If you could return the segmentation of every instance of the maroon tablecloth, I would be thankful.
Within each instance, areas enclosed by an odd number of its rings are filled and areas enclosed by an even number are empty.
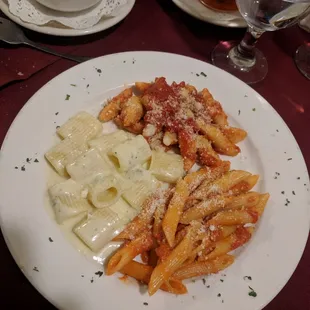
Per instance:
[[[209,62],[212,49],[219,40],[235,39],[240,40],[245,30],[220,28],[194,19],[182,12],[169,0],[138,0],[132,12],[122,23],[105,32],[86,37],[67,40],[29,33],[32,38],[42,43],[47,43],[59,51],[74,52],[74,54],[94,57],[118,52],[138,50],[155,50],[181,54],[193,57]],[[297,47],[305,40],[310,40],[310,36],[297,27],[272,33],[266,33],[261,39],[258,46],[266,55],[269,65],[269,72],[266,80],[252,87],[268,100],[284,119],[294,134],[304,155],[308,167],[310,167],[310,82],[299,73],[293,62],[292,56]],[[21,108],[34,93],[52,78],[76,64],[70,61],[63,60],[26,48],[15,48],[0,44],[0,64],[4,62],[8,65],[8,70],[17,74],[15,79],[25,78],[17,72],[27,73],[27,79],[10,83],[0,88],[0,146],[11,123]],[[10,254],[1,235],[0,238],[0,309],[19,309],[26,306],[32,309],[55,309],[31,285],[18,268]],[[310,310],[310,241],[294,274],[283,290],[279,294],[265,309],[270,310]],[[3,79],[4,70],[0,70],[0,75]],[[292,233],[292,240],[288,240],[288,244],[294,241]],[[39,70],[33,67],[40,64]]]

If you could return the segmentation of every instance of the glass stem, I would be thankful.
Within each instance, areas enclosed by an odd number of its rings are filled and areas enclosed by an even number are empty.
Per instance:
[[[240,58],[245,58],[254,61],[255,57],[255,54],[254,49],[257,42],[260,37],[264,32],[264,31],[253,28],[255,27],[249,26],[246,33],[244,37],[240,43],[237,48],[237,52],[239,53]]]

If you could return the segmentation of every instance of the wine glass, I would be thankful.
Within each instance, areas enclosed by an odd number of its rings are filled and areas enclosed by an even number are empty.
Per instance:
[[[300,72],[307,78],[310,80],[310,43],[305,43],[305,44],[300,46],[297,50],[294,57],[295,63]]]
[[[264,79],[268,71],[268,64],[266,59],[262,52],[255,48],[256,42],[265,31],[273,31],[291,26],[298,22],[301,19],[310,11],[310,0],[236,0],[239,11],[248,23],[248,29],[241,43],[233,41],[221,41],[214,49],[211,56],[213,64],[233,74],[248,84],[252,84],[260,81]]]

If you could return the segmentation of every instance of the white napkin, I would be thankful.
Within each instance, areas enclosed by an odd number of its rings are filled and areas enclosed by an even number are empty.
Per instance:
[[[310,14],[308,14],[304,19],[299,22],[300,27],[307,31],[308,32],[310,32]]]
[[[70,28],[79,29],[85,29],[93,26],[99,22],[102,17],[112,17],[116,15],[119,7],[126,4],[128,0],[103,0],[97,5],[89,9],[80,12],[70,13],[60,12],[48,9],[34,0],[8,0],[9,8],[10,12],[21,19],[22,21],[38,25],[44,25],[51,21],[55,21]]]

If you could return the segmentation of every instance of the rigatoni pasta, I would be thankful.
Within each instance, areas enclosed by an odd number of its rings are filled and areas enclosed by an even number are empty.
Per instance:
[[[90,149],[83,154],[78,157],[73,161],[66,166],[66,170],[67,172],[73,180],[83,183],[87,183],[91,181],[93,177],[99,173],[109,173],[113,171],[113,166],[109,163],[105,157],[102,157],[96,149]]]
[[[77,224],[73,231],[92,251],[96,253],[106,245],[113,237],[117,232],[117,227],[120,221],[120,220],[116,213],[106,207],[105,209],[99,209],[88,215],[87,219]]]
[[[78,136],[72,136],[74,137],[69,137],[61,141],[56,145],[50,149],[45,153],[45,157],[53,167],[57,171],[59,175],[63,176],[67,176],[66,166],[72,162],[82,154],[83,154],[87,151],[88,147],[85,141]]]
[[[111,175],[106,175],[98,174],[92,181],[88,186],[89,188],[88,198],[92,203],[95,207],[100,209],[108,207],[116,203],[119,199],[122,193],[122,191],[119,185],[115,176]]]
[[[152,151],[152,156],[150,165],[149,169],[152,174],[159,180],[165,182],[172,183],[176,183],[178,179],[182,178],[184,176],[183,161],[181,156],[177,154],[172,153],[168,153],[161,151]]]
[[[85,213],[92,210],[92,208],[86,198],[87,190],[86,191],[86,195],[84,194],[85,188],[81,185],[70,179],[68,180],[54,185],[49,188],[49,194],[55,213],[56,219],[59,224],[63,223],[64,221],[77,215],[84,212]]]
[[[151,151],[149,146],[146,140],[140,134],[134,138],[116,146],[111,149],[109,153],[110,158],[113,162],[118,170],[122,172],[125,172],[139,164],[143,164],[151,158]]]
[[[88,144],[90,148],[95,148],[99,151],[101,155],[105,155],[106,154],[114,147],[128,140],[129,138],[128,134],[122,130],[119,130],[115,132],[110,134],[104,135],[95,139],[88,141]]]
[[[94,138],[98,136],[102,131],[102,124],[93,116],[86,112],[82,111],[70,119],[64,124],[57,129],[57,132],[60,137],[64,139],[67,138],[77,136],[81,139],[86,141]]]

